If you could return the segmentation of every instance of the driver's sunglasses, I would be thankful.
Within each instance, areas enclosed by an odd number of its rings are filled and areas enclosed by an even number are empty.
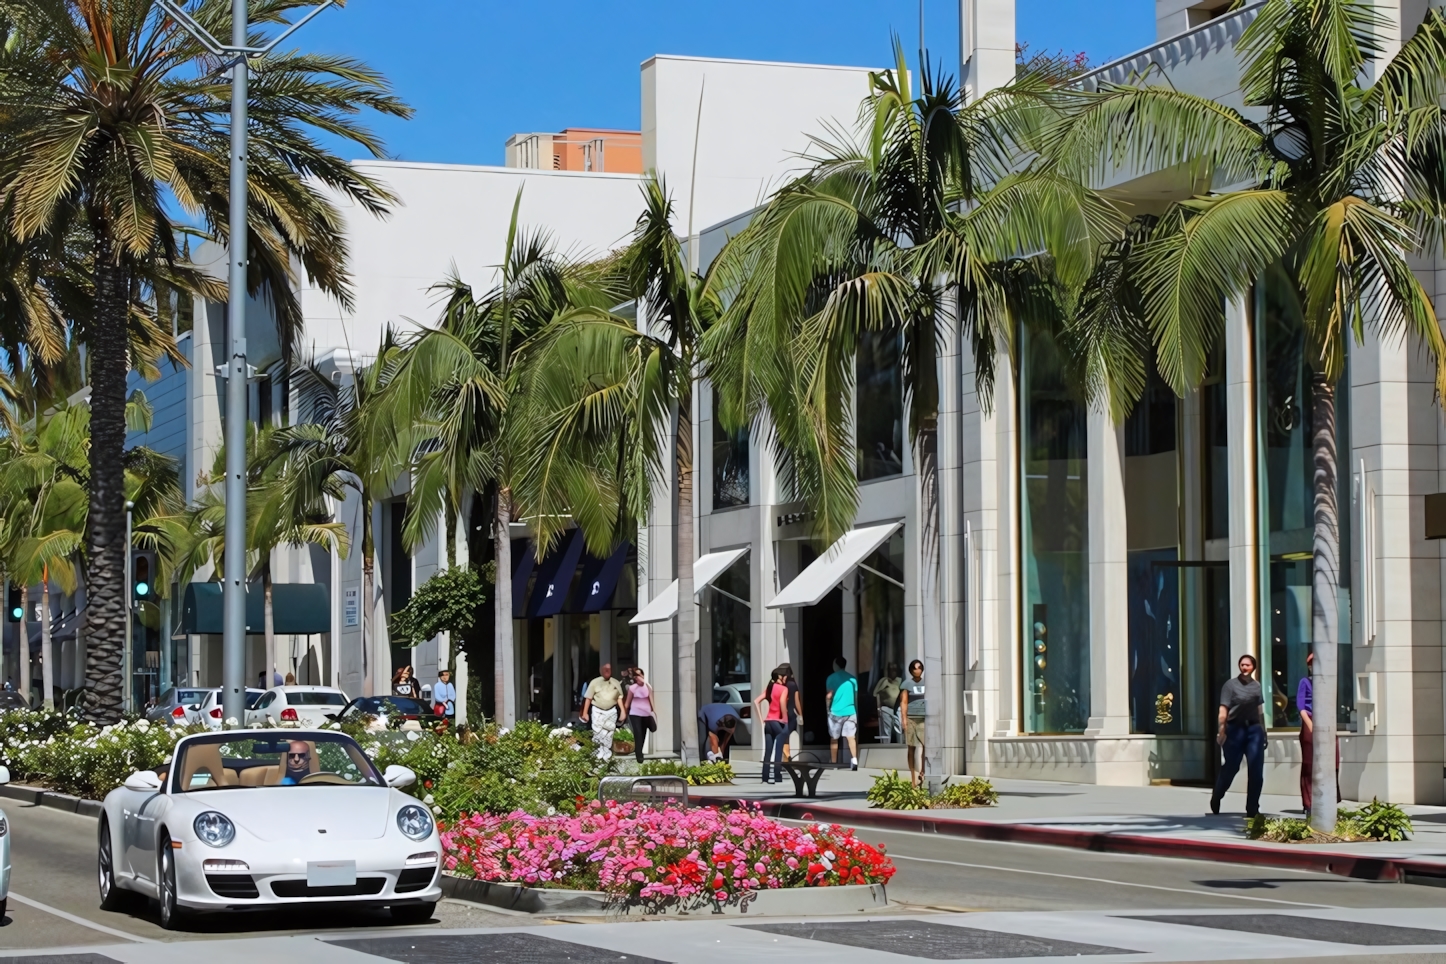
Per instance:
[[[309,758],[309,753],[305,752],[300,753],[288,753],[287,757],[291,759],[305,759]]]

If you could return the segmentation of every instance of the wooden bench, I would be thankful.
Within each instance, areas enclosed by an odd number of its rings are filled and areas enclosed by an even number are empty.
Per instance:
[[[802,760],[781,761],[777,764],[789,773],[795,785],[795,797],[805,797],[805,788],[807,788],[806,796],[811,798],[816,796],[816,788],[823,773],[828,770],[846,769],[850,766],[846,763],[825,763]]]

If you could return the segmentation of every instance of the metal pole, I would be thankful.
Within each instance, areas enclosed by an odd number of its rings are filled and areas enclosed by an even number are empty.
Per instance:
[[[134,503],[128,500],[125,504],[126,512],[124,586],[124,606],[126,618],[125,622],[123,668],[123,692],[122,705],[123,713],[130,713],[133,709],[133,685],[134,681],[133,650],[132,567],[132,514]]]
[[[232,62],[231,140],[228,317],[229,361],[224,438],[226,448],[223,653],[222,704],[223,720],[244,720],[245,705],[246,579],[246,441],[249,415],[246,348],[247,250],[247,109],[249,62],[243,53]],[[233,0],[232,49],[243,50],[247,47],[247,0]]]

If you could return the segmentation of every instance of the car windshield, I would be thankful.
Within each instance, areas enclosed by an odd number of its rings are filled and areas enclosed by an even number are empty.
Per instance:
[[[344,695],[336,692],[292,691],[285,694],[286,704],[294,706],[344,706],[346,702]]]
[[[173,793],[236,788],[283,786],[385,786],[384,781],[370,760],[352,739],[343,734],[307,734],[293,738],[283,735],[219,734],[188,739],[181,744],[172,771],[174,775]]]

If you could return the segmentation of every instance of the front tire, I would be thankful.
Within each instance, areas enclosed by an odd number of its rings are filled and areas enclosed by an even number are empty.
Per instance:
[[[390,910],[393,921],[398,924],[407,925],[423,924],[429,922],[437,905],[436,901],[420,903],[390,906]]]
[[[178,905],[174,856],[174,851],[168,837],[163,837],[158,858],[158,899],[161,928],[168,930],[177,930],[185,916],[184,910]]]
[[[97,870],[100,901],[99,906],[102,911],[120,911],[125,903],[125,895],[117,885],[114,866],[114,855],[110,830],[108,821],[102,818],[99,834]]]

